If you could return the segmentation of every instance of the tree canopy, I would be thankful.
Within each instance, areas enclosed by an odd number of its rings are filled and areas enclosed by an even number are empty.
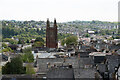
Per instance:
[[[24,70],[22,59],[21,60],[20,56],[18,56],[14,58],[10,61],[12,62],[8,62],[5,66],[2,67],[2,73],[5,74],[24,74],[25,72],[25,68]]]
[[[31,64],[27,64],[26,67],[26,74],[32,75],[30,74],[35,74],[35,72],[33,66]]]
[[[71,36],[69,37],[65,38],[67,39],[62,40],[62,45],[66,44],[68,46],[72,45],[70,44],[76,45],[77,43],[77,37],[75,36]]]
[[[7,38],[3,39],[3,42],[8,42],[12,44],[17,44],[19,42],[16,40],[14,40],[10,38]]]
[[[36,42],[31,46],[36,47],[43,47],[44,45],[44,43],[40,41]]]
[[[36,42],[40,41],[38,42],[44,42],[44,41],[41,37],[37,37],[35,41]]]
[[[23,49],[23,54],[21,55],[23,62],[27,62],[30,63],[34,61],[34,57],[31,51],[32,51],[31,47],[30,47]]]

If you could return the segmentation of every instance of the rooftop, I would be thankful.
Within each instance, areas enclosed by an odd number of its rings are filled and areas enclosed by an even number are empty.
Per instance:
[[[60,68],[58,69],[50,69],[52,70],[48,71],[47,76],[48,80],[50,79],[48,78],[62,78],[60,79],[65,78],[69,78],[70,80],[74,80],[74,75],[72,67],[71,69],[69,68],[70,69],[64,68]]]
[[[88,55],[92,56],[106,56],[106,54],[102,52],[93,52]]]
[[[93,69],[74,69],[74,77],[77,78],[95,78],[95,72],[97,72]]]

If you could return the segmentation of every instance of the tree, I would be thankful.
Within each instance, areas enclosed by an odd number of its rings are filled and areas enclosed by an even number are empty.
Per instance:
[[[22,44],[21,38],[20,40],[19,38],[18,44]]]
[[[24,44],[25,42],[24,37],[21,39],[19,39],[18,44]]]
[[[29,43],[29,39],[27,39],[26,43]]]
[[[64,41],[63,39],[62,44],[63,45],[66,43],[67,46],[70,46],[72,44],[73,45],[77,45],[77,37],[75,36],[69,36],[71,37],[67,37]]]
[[[65,43],[65,39],[64,38],[61,42],[61,44],[63,47]]]
[[[89,37],[91,36],[87,33],[86,35],[85,33],[85,37]]]
[[[21,55],[23,62],[27,62],[30,63],[34,61],[34,57],[31,51],[32,50],[31,47],[30,47],[23,49],[23,54]]]
[[[61,40],[65,38],[65,37],[69,37],[73,35],[71,34],[66,33],[68,34],[61,33],[58,33],[58,40]]]
[[[40,37],[37,37],[35,41],[36,42],[40,41],[43,42],[45,41]]]
[[[32,49],[31,47],[28,47],[23,49],[23,53],[31,53]]]
[[[2,41],[7,42],[8,42],[12,44],[17,44],[17,41],[10,38],[6,38]]]
[[[22,56],[23,63],[24,62],[30,63],[34,61],[34,57],[32,53],[24,53]]]
[[[114,38],[119,39],[120,39],[120,36],[117,36]]]
[[[43,47],[44,45],[44,43],[40,41],[35,42],[32,46],[35,47]]]
[[[26,67],[26,74],[32,75],[30,74],[35,74],[35,72],[33,66],[31,64],[27,64]]]
[[[8,62],[5,66],[2,67],[2,73],[5,74],[24,74],[25,72],[25,68],[24,70],[22,59],[21,60],[20,56],[18,56],[14,58],[10,61],[12,62]]]
[[[7,44],[3,43],[2,42],[2,47],[7,48],[9,46]]]
[[[9,47],[2,49],[2,52],[14,52],[14,50],[13,50]]]

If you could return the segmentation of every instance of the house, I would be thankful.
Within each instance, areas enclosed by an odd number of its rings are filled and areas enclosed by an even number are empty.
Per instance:
[[[89,58],[89,53],[91,52],[77,52],[74,54],[79,55],[80,58]]]
[[[120,66],[119,66],[116,72],[115,76],[116,80],[120,80]]]
[[[93,46],[96,50],[100,52],[101,51],[104,49],[108,49],[107,44],[108,43],[105,43],[102,39],[98,39],[96,40],[92,40],[91,42],[91,46]]]
[[[44,76],[46,76],[41,74],[42,75],[33,75],[21,74],[8,74],[6,75],[2,75],[2,79],[0,80],[44,80]]]
[[[120,56],[120,49],[116,51],[119,56]]]
[[[64,80],[74,80],[74,73],[72,68],[60,68],[56,69],[53,69],[49,70],[46,76],[47,78],[47,80],[53,80],[57,79]]]
[[[97,72],[95,69],[74,69],[74,76],[75,80],[86,79],[84,80],[88,79],[86,80],[92,80],[90,79],[94,80],[99,79],[97,80],[102,79],[101,75],[98,73]]]
[[[97,64],[96,67],[97,71],[100,73],[103,78],[104,79],[108,79],[109,77],[108,70],[107,69],[107,65],[105,64]]]
[[[93,52],[88,55],[92,58],[93,58],[95,64],[100,63],[104,63],[106,59],[105,55],[106,57],[106,54],[105,53],[99,52]]]
[[[96,32],[94,31],[88,31],[89,34],[94,34]]]
[[[72,65],[73,68],[79,68],[78,61],[79,60],[75,57],[70,57],[72,58],[37,58],[36,61],[37,61],[36,65],[38,69],[38,72],[36,73],[47,73],[47,70],[48,72],[50,68],[54,67],[55,64],[56,66],[55,67],[63,66]]]
[[[78,61],[79,68],[83,69],[92,68],[93,68],[94,64],[94,62],[92,58],[79,58]]]
[[[120,56],[112,55],[113,56],[108,56],[106,57],[107,61],[106,64],[108,68],[109,76],[109,78],[114,78],[115,76],[115,72],[116,70],[115,69],[119,67],[120,61]]]

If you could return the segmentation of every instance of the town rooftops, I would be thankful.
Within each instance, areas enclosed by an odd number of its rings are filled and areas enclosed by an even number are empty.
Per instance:
[[[35,57],[42,58],[57,58],[53,55],[57,53],[49,53],[45,52],[47,53],[38,53],[34,54],[37,56]]]
[[[60,68],[58,69],[52,69],[48,71],[47,76],[48,79],[46,80],[50,80],[59,79],[63,80],[62,79],[66,80],[66,79],[70,80],[74,80],[74,73],[72,68],[67,68],[69,69],[65,68]],[[54,78],[55,79],[53,79],[53,78]]]
[[[106,56],[106,54],[101,52],[93,52],[88,55],[92,56]]]
[[[117,52],[118,55],[120,55],[120,48]]]
[[[94,34],[96,32],[94,31],[88,31],[89,34]]]
[[[119,66],[118,73],[118,79],[120,79],[120,68]]]
[[[74,76],[76,80],[81,79],[79,78],[84,79],[95,79],[95,72],[97,72],[93,69],[74,69]]]

